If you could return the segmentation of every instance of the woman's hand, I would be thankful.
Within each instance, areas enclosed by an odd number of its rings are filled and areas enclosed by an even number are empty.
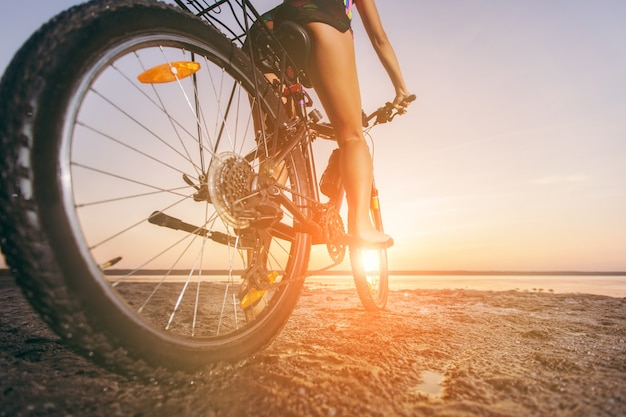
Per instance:
[[[398,93],[392,103],[395,108],[399,114],[404,114],[407,110],[408,105],[417,98],[413,94],[402,92]]]

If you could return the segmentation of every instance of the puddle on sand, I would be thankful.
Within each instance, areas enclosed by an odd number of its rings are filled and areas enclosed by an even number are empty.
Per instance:
[[[426,371],[421,374],[422,379],[421,383],[414,387],[414,390],[423,393],[433,396],[440,397],[443,393],[443,388],[442,383],[444,379],[444,375],[438,372],[432,371]]]

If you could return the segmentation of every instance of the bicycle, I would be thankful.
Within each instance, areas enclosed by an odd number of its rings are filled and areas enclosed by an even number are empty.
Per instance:
[[[332,128],[307,109],[311,102],[301,79],[307,75],[297,67],[274,32],[257,23],[261,17],[248,0],[177,1],[179,8],[150,0],[105,0],[80,5],[63,12],[37,31],[16,55],[0,82],[0,127],[3,165],[0,192],[1,247],[10,269],[32,306],[62,339],[96,362],[119,369],[137,372],[139,363],[175,369],[195,369],[199,364],[241,360],[260,350],[279,332],[293,310],[307,273],[311,244],[326,244],[334,266],[343,260],[346,248],[339,238],[345,233],[339,210],[342,192],[322,203],[312,145],[317,138],[333,139]],[[350,254],[357,291],[366,309],[384,309],[388,294],[386,250],[375,251],[373,272],[362,266],[367,254],[353,247]],[[389,104],[370,115],[379,123],[391,121],[396,114]],[[372,211],[378,228],[383,228],[374,185]],[[297,100],[293,115],[284,101]],[[273,83],[266,80],[268,68],[277,75]],[[254,30],[256,42],[246,41]],[[299,34],[290,31],[282,41]]]

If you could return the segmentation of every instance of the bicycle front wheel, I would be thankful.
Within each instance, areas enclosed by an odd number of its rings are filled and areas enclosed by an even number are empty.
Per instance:
[[[350,255],[352,271],[358,295],[364,307],[368,310],[377,311],[385,308],[388,296],[388,272],[387,253],[386,249],[378,249],[372,250],[357,248],[350,248]]]
[[[386,305],[388,297],[388,261],[386,249],[366,249],[355,247],[350,247],[350,258],[352,271],[358,295],[362,303],[366,309],[374,311],[384,309]],[[370,213],[374,224],[377,230],[384,232],[377,187],[373,184],[372,189]]]
[[[74,7],[52,21],[31,38],[14,59],[0,86],[3,99],[0,117],[4,154],[1,196],[2,249],[13,272],[32,304],[59,335],[100,362],[132,369],[138,359],[155,366],[192,369],[203,363],[239,360],[260,350],[280,330],[296,303],[308,262],[311,241],[281,202],[305,209],[310,187],[302,154],[297,146],[281,163],[273,163],[272,149],[276,149],[279,100],[246,56],[222,35],[188,13],[163,4],[145,0],[109,0]]]

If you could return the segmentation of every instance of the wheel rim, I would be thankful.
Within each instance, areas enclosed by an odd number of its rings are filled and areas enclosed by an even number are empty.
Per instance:
[[[174,35],[136,37],[108,50],[88,72],[71,96],[60,152],[61,184],[66,215],[83,260],[108,298],[137,323],[165,339],[192,345],[209,345],[253,331],[282,300],[292,274],[299,268],[293,264],[300,236],[278,238],[266,230],[252,233],[244,221],[223,215],[224,204],[214,205],[216,177],[209,168],[213,157],[227,153],[247,159],[250,179],[260,178],[268,157],[256,151],[254,106],[239,73],[230,74],[220,66],[227,58],[186,37]],[[137,76],[156,66],[176,62],[198,62],[201,69],[196,73],[170,83],[146,84],[139,81]],[[288,165],[289,179],[281,188],[288,199],[297,200],[297,173]],[[288,230],[296,222],[285,212],[279,223]],[[257,255],[260,240],[267,253],[261,260]]]

